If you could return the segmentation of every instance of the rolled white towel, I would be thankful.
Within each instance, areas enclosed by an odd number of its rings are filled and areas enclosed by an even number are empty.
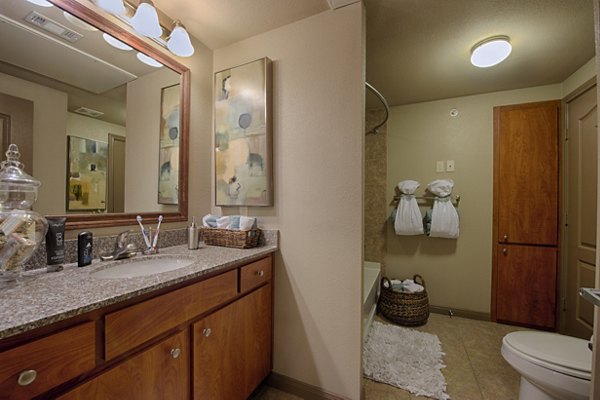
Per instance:
[[[202,223],[204,227],[208,227],[215,228],[217,227],[217,221],[218,217],[214,215],[210,214],[206,214],[202,219]]]
[[[424,287],[421,285],[416,283],[411,279],[407,279],[402,282],[403,290],[407,292],[416,293],[420,292],[424,290]]]
[[[229,228],[229,227],[231,220],[230,216],[224,216],[217,219],[217,227],[221,229],[225,229]]]
[[[256,226],[256,218],[251,217],[241,216],[240,219],[239,229],[243,231],[247,231],[250,230]]]

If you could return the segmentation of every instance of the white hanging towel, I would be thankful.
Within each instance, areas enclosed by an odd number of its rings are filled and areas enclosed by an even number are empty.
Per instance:
[[[424,233],[423,229],[422,216],[418,205],[414,195],[415,192],[420,185],[419,182],[411,180],[407,180],[399,182],[398,187],[401,193],[394,224],[394,228],[397,235],[421,235]]]
[[[433,207],[431,219],[431,224],[430,237],[436,237],[454,239],[458,238],[459,234],[459,218],[458,213],[451,201],[451,195],[454,184],[453,180],[449,179],[443,179],[439,180],[435,180],[428,184],[427,190],[436,196]]]

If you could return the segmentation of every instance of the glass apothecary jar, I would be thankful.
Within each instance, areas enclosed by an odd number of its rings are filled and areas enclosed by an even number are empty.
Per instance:
[[[23,171],[23,164],[19,162],[20,155],[17,145],[11,144],[6,153],[6,160],[0,163],[0,287],[10,286],[17,282],[24,265],[30,258],[43,240],[47,230],[47,221],[42,215],[30,209],[36,201],[40,182]]]

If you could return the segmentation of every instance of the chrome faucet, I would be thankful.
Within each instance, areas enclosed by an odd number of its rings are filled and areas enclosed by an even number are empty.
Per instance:
[[[104,255],[100,255],[101,261],[116,260],[127,258],[135,256],[137,252],[137,248],[135,244],[131,242],[128,242],[128,237],[132,230],[128,230],[118,234],[117,237],[114,250],[113,250],[112,254]]]

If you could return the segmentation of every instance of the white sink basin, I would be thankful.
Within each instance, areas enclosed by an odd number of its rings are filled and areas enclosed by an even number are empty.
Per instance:
[[[127,261],[117,261],[111,266],[92,272],[91,276],[95,278],[106,279],[111,279],[135,277],[145,276],[157,274],[174,270],[188,266],[194,262],[194,258],[187,258],[171,256],[160,256],[152,258],[138,259],[133,258]]]

